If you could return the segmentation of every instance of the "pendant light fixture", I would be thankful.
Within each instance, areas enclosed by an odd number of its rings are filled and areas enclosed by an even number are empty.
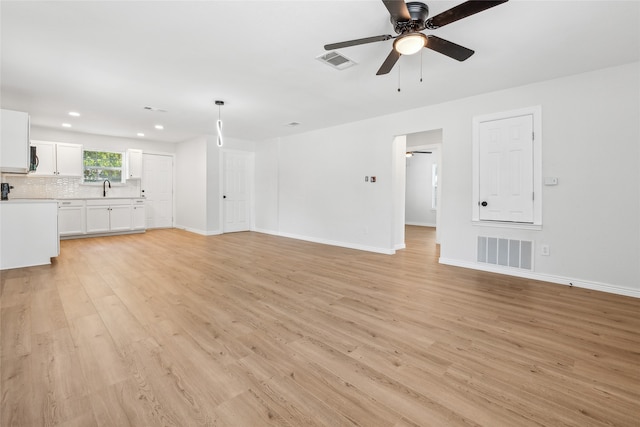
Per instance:
[[[216,99],[215,103],[219,108],[219,110],[218,119],[216,123],[217,135],[217,145],[218,147],[222,147],[224,142],[223,140],[222,127],[222,123],[220,111],[222,105],[223,106],[225,101],[217,100]]]

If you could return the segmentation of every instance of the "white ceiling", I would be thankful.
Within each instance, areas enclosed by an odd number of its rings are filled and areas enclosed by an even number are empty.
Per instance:
[[[214,134],[218,110],[213,101],[219,98],[227,103],[221,110],[226,137],[258,141],[378,116],[519,85],[640,60],[640,1],[512,1],[430,32],[477,51],[469,60],[461,63],[432,51],[400,59],[398,66],[387,76],[374,75],[391,48],[392,40],[339,50],[359,65],[339,71],[314,59],[324,53],[323,44],[377,35],[394,33],[382,1],[40,1],[1,1],[1,100],[2,107],[30,112],[33,124],[58,129],[64,121],[71,124],[74,131],[135,138],[138,131],[155,141],[179,142],[201,134]],[[463,1],[428,1],[431,17]],[[163,113],[144,110],[145,106],[167,110]],[[68,117],[68,111],[79,111],[82,117]],[[166,127],[161,132],[152,127],[159,122]],[[424,81],[419,83],[421,58]],[[302,123],[296,127],[285,126],[292,122]]]

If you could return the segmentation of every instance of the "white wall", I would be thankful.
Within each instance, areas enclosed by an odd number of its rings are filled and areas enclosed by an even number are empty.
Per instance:
[[[279,147],[278,224],[280,234],[298,238],[387,253],[393,252],[393,211],[391,199],[392,189],[392,144],[393,136],[378,126],[363,129],[363,122],[280,139]],[[377,182],[365,182],[365,176],[376,176]],[[264,176],[256,176],[258,182]]]
[[[255,217],[255,230],[262,232],[273,234],[279,234],[279,217],[278,213],[279,197],[279,172],[278,168],[279,162],[279,151],[280,143],[276,139],[256,144],[255,155],[255,211],[260,214]]]
[[[125,151],[128,149],[141,149],[146,152],[155,153],[174,153],[176,149],[175,144],[142,139],[128,138],[91,134],[82,133],[35,126],[30,126],[30,139],[35,140],[81,144],[87,149],[97,149],[104,150]]]
[[[638,125],[640,110],[639,65],[635,63],[474,97],[430,109],[443,123],[444,133],[443,150],[442,261],[467,266],[474,265],[476,236],[481,235],[530,240],[538,247],[543,243],[551,246],[551,256],[541,256],[537,249],[534,259],[535,277],[593,288],[640,295],[640,209],[637,195],[640,184],[638,156],[640,136]],[[472,226],[469,220],[472,205],[470,184],[471,146],[471,118],[476,115],[509,110],[535,105],[542,105],[543,176],[559,177],[559,186],[543,187],[543,227],[541,231],[526,231]]]
[[[392,244],[394,250],[405,249],[405,226],[404,222],[406,205],[404,186],[406,178],[406,158],[407,136],[401,135],[394,138],[393,144],[392,161],[392,193],[393,197],[392,202],[393,215],[392,224],[393,235]]]
[[[281,234],[392,253],[394,242],[393,188],[390,184],[393,169],[392,144],[394,137],[431,129],[443,129],[441,181],[442,192],[440,218],[441,261],[474,268],[485,268],[475,262],[476,237],[482,235],[531,240],[550,245],[552,255],[544,258],[536,251],[532,277],[640,296],[640,163],[638,118],[640,114],[640,68],[638,63],[626,65],[505,90],[284,138],[278,145],[278,192],[269,192],[278,198],[278,230]],[[543,228],[539,231],[474,226],[471,222],[472,193],[471,161],[473,116],[528,107],[541,104],[543,116],[543,175],[559,177],[560,185],[543,188]],[[272,203],[262,201],[256,218],[269,217],[268,223],[274,225]],[[257,165],[256,183],[274,174],[271,166]],[[256,156],[256,162],[274,160],[271,147]],[[364,175],[377,175],[378,184],[364,184]]]
[[[207,234],[207,136],[201,136],[176,145],[175,179],[176,184],[175,195],[175,203],[176,207],[175,218],[176,227],[201,234]]]
[[[159,153],[175,153],[175,148],[174,144],[138,139],[89,134],[36,126],[30,127],[30,140],[35,141],[47,141],[80,144],[86,149],[94,149],[124,152],[128,149],[142,149],[146,152]],[[74,198],[97,197],[102,196],[102,187],[98,185],[84,184],[81,177],[57,177],[26,175],[17,175],[7,176],[3,175],[3,181],[7,180],[15,187],[11,194],[12,198]],[[141,197],[141,183],[139,179],[134,180],[128,180],[124,183],[112,183],[112,187],[108,193],[110,197]]]
[[[176,226],[194,232],[205,235],[213,235],[222,233],[222,214],[221,210],[222,196],[221,190],[222,150],[230,150],[253,151],[256,145],[252,142],[229,138],[225,138],[225,144],[223,148],[217,147],[215,135],[204,135],[194,139],[177,144],[176,155]]]
[[[411,225],[429,226],[436,227],[436,210],[432,205],[433,184],[432,179],[432,169],[434,164],[437,164],[437,153],[433,152],[430,154],[422,153],[418,153],[411,157],[406,159],[406,208],[405,223]]]
[[[407,151],[410,151],[415,148],[427,145],[438,145],[442,143],[442,129],[435,129],[428,131],[413,133],[406,136],[407,140]]]

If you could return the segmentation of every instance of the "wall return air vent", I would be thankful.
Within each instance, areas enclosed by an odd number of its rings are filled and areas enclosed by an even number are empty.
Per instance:
[[[532,270],[533,258],[533,241],[507,239],[491,237],[477,236],[477,261],[479,262],[527,270]]]
[[[341,70],[348,68],[357,64],[348,58],[337,52],[333,51],[325,54],[319,55],[316,59],[336,69]]]

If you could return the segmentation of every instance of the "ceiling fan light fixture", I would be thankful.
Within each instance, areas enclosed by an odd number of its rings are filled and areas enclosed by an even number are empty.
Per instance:
[[[399,53],[403,55],[410,55],[414,54],[418,52],[425,47],[427,38],[421,33],[410,33],[399,37],[394,41],[393,46],[395,50]]]

